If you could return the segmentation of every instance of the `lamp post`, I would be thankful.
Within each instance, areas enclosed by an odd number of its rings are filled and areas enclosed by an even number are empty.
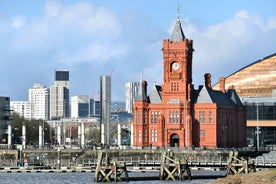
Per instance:
[[[61,166],[60,153],[61,149],[60,151],[60,148],[58,148],[58,161],[57,159],[58,169],[62,168],[59,166]]]
[[[22,164],[22,147],[20,147],[19,150],[19,165],[21,168]]]
[[[257,107],[256,111],[257,115],[257,128],[256,132],[257,136],[257,151],[259,151],[259,115],[258,104],[258,100],[257,102]]]

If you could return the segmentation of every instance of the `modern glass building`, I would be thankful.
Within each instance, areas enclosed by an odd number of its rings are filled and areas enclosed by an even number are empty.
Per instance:
[[[0,97],[0,144],[7,144],[8,142],[7,138],[7,134],[8,124],[10,120],[10,98],[8,97]]]
[[[98,117],[100,116],[101,108],[101,104],[99,100],[92,99],[87,95],[77,95],[79,96],[75,96],[71,97],[71,118],[75,118],[94,117]]]
[[[242,98],[243,102],[247,107],[247,137],[248,145],[255,145],[259,144],[260,148],[261,147],[272,144],[276,144],[276,129],[275,125],[276,115],[276,97],[246,97]]]
[[[242,101],[247,107],[247,141],[249,146],[260,147],[272,145],[276,145],[276,71],[276,53],[274,53],[258,60],[244,67],[225,78],[225,86],[231,88],[235,88]],[[214,88],[219,89],[219,83],[218,83],[212,87]]]

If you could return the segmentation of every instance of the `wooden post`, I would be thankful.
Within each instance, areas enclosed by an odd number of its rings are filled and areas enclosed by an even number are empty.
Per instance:
[[[168,152],[163,152],[161,158],[161,166],[159,176],[160,180],[184,180],[184,175],[183,175],[187,170],[187,175],[190,180],[192,178],[191,175],[191,174],[187,161],[183,162],[175,157],[174,154],[174,152],[170,151]]]
[[[96,165],[95,176],[95,182],[108,182],[127,181],[129,180],[127,171],[126,167],[124,163],[122,164],[115,162],[111,162],[107,152],[101,152],[98,154],[97,167]],[[105,160],[104,157],[104,153],[105,155]]]
[[[229,153],[229,157],[227,165],[227,174],[233,174],[238,175],[242,173],[248,174],[249,173],[252,171],[252,172],[256,172],[256,167],[254,161],[250,160],[240,157],[239,158],[238,152],[230,151]]]

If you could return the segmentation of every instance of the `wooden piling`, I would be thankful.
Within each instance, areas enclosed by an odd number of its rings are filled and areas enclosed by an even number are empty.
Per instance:
[[[187,161],[182,161],[175,157],[173,151],[168,151],[170,152],[163,152],[162,154],[160,171],[159,176],[160,180],[182,180],[186,179],[184,177],[185,170],[187,173],[188,179],[192,180],[190,168],[189,167]]]
[[[95,182],[110,182],[127,181],[129,180],[127,170],[125,164],[123,163],[112,162],[107,152],[103,151],[101,152],[99,152],[98,157],[97,164],[95,172]]]
[[[256,172],[256,168],[255,164],[253,160],[249,160],[245,158],[239,156],[237,151],[230,151],[229,154],[229,156],[227,164],[227,173],[228,175],[233,174],[238,175],[242,173],[248,174],[248,173],[252,172]]]

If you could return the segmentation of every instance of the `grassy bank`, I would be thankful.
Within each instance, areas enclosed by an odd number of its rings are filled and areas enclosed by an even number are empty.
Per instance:
[[[276,168],[271,169],[253,173],[245,175],[246,174],[242,174],[239,176],[234,176],[236,175],[229,176],[225,178],[220,178],[214,181],[210,182],[207,183],[210,184],[276,184]]]

